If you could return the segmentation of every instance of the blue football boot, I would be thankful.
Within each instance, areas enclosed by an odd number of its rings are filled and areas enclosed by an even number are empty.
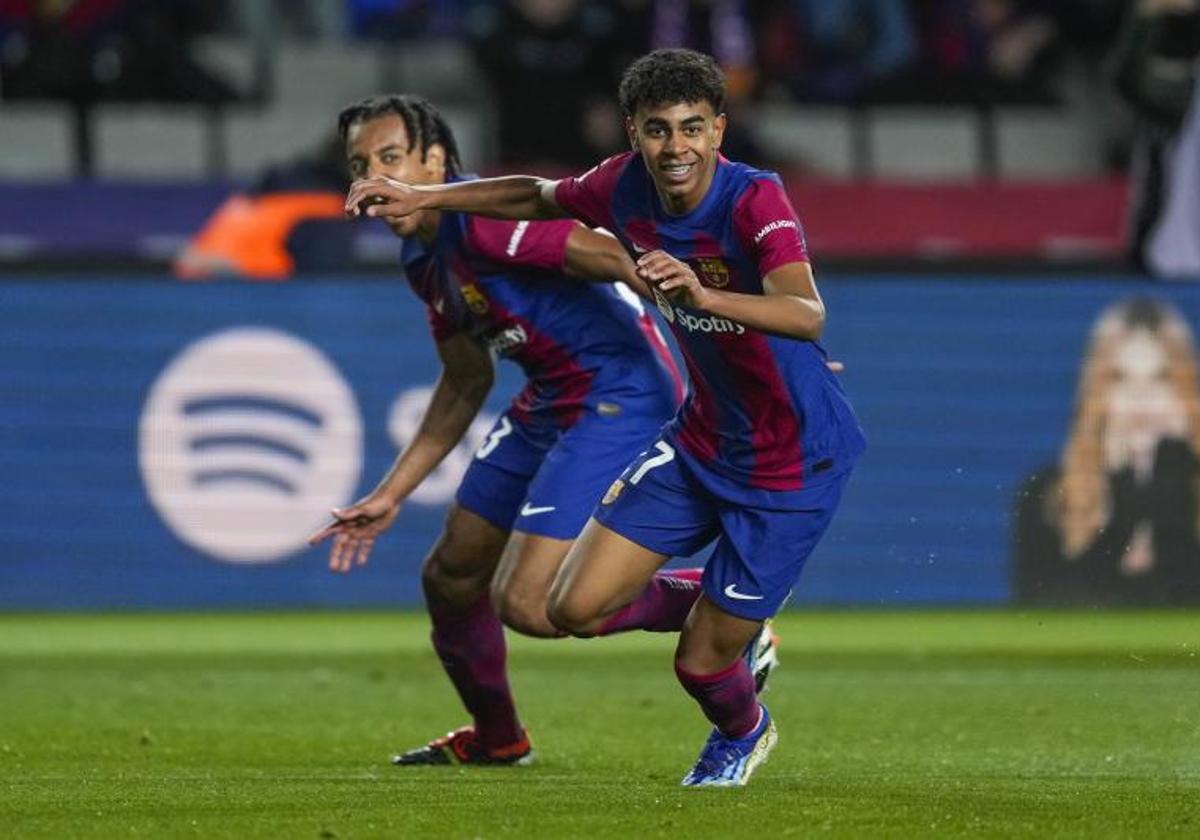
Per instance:
[[[745,785],[756,768],[764,762],[777,740],[777,731],[766,707],[760,704],[761,718],[756,728],[746,736],[736,740],[727,738],[715,728],[707,740],[695,765],[682,781],[682,786],[711,786],[724,787]]]

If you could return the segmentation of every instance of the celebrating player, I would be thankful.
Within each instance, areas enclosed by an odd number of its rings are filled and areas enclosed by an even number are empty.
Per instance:
[[[723,75],[711,57],[688,50],[658,50],[633,62],[621,81],[620,98],[633,151],[610,158],[580,176],[559,181],[516,176],[434,187],[413,187],[378,178],[357,181],[348,193],[347,210],[353,216],[367,199],[380,202],[364,211],[393,222],[440,207],[502,218],[548,218],[568,215],[613,232],[637,261],[637,273],[671,327],[687,363],[693,390],[671,424],[615,481],[570,552],[551,592],[550,616],[555,626],[577,635],[593,634],[635,598],[670,555],[691,553],[716,537],[717,545],[703,573],[702,593],[687,618],[674,659],[678,679],[715,726],[684,786],[743,785],[775,744],[776,730],[740,651],[785,600],[834,513],[856,457],[866,446],[862,432],[818,342],[827,315],[813,279],[801,226],[777,175],[724,159],[718,152],[725,127]]]
[[[532,754],[528,737],[518,720],[506,673],[506,649],[500,621],[528,636],[562,636],[546,617],[548,591],[567,551],[601,495],[626,465],[630,452],[646,447],[673,413],[681,396],[680,376],[654,324],[637,297],[618,285],[589,283],[569,277],[640,283],[631,260],[616,240],[571,221],[513,223],[430,210],[387,221],[403,242],[402,260],[409,284],[425,303],[443,370],[417,435],[371,494],[335,515],[338,521],[312,537],[312,544],[332,536],[330,567],[343,572],[366,562],[376,538],[393,523],[405,498],[461,440],[493,384],[492,353],[512,359],[523,368],[529,382],[494,426],[464,476],[442,534],[422,566],[422,582],[433,626],[432,643],[475,723],[394,759],[395,764],[525,763]],[[440,114],[425,100],[410,96],[385,96],[357,102],[338,116],[352,176],[423,185],[463,181],[454,135]],[[631,629],[678,630],[699,593],[699,569],[659,574],[644,587],[641,596],[597,630],[602,634]],[[764,635],[762,668],[773,663]]]

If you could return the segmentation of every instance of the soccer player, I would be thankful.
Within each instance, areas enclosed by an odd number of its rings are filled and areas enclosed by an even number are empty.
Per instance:
[[[679,640],[675,660],[677,678],[715,726],[684,786],[743,785],[775,744],[776,730],[740,652],[787,598],[807,558],[828,525],[865,438],[818,341],[827,315],[814,281],[799,221],[777,175],[724,159],[718,152],[725,127],[723,75],[711,57],[688,50],[658,50],[633,62],[621,80],[620,98],[632,151],[609,158],[581,176],[554,181],[518,175],[439,187],[410,187],[380,179],[359,180],[348,193],[347,210],[354,214],[366,198],[380,202],[365,212],[393,220],[439,207],[503,218],[548,218],[567,215],[612,231],[637,259],[637,274],[667,320],[687,363],[693,388],[675,419],[610,488],[565,561],[551,591],[550,616],[555,625],[572,634],[591,635],[634,599],[669,556],[689,554],[716,537],[716,547],[703,573],[703,594],[693,606]]]
[[[635,295],[616,285],[585,280],[637,279],[632,261],[617,241],[573,221],[514,223],[431,210],[387,221],[403,242],[402,259],[407,280],[425,304],[443,370],[417,434],[372,493],[335,515],[338,521],[313,536],[313,544],[332,537],[330,568],[343,572],[366,562],[377,537],[393,523],[405,498],[461,440],[493,384],[493,353],[520,364],[529,381],[493,427],[464,476],[441,535],[422,567],[422,582],[433,627],[432,643],[475,723],[394,759],[396,764],[526,763],[531,755],[529,739],[518,719],[506,674],[506,651],[501,622],[523,633],[543,637],[563,636],[546,618],[548,591],[567,551],[603,492],[625,467],[630,454],[647,446],[674,412],[682,395],[680,377],[661,335]],[[344,109],[337,120],[352,175],[421,185],[463,181],[454,134],[428,101],[404,95],[370,98]],[[597,630],[600,635],[630,629],[677,631],[699,593],[699,569],[657,575],[630,606]],[[774,660],[763,639],[766,666]]]

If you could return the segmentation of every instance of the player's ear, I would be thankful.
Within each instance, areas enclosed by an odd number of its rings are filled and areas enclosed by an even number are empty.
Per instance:
[[[636,152],[639,148],[637,130],[632,118],[626,115],[624,123],[626,131],[630,144],[632,150]]]
[[[724,133],[727,123],[727,119],[725,113],[718,114],[714,121],[714,148],[719,149],[722,143]]]
[[[445,174],[446,156],[444,147],[438,143],[433,143],[428,149],[425,154],[424,165],[428,174],[440,180]]]

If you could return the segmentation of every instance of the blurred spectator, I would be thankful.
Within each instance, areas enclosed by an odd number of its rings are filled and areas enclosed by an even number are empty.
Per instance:
[[[1131,174],[1134,194],[1131,202],[1130,251],[1135,263],[1157,274],[1200,274],[1200,106],[1190,105],[1196,97],[1197,61],[1200,56],[1200,0],[1138,0],[1113,57],[1117,90],[1136,112],[1138,123]]]
[[[5,32],[3,47],[0,51],[0,80],[4,97],[47,98],[85,102],[100,98],[131,100],[223,102],[237,98],[234,89],[189,58],[188,43],[207,21],[207,10],[201,2],[160,3],[153,0],[0,0],[0,30]]]
[[[1056,20],[1049,12],[1057,4],[1030,0],[932,0],[913,5],[923,45],[918,87],[933,101],[1050,103],[1056,101],[1053,85],[1055,67],[1061,54]]]
[[[1074,417],[1059,463],[1038,472],[1026,481],[1017,499],[1014,556],[1015,590],[1022,601],[1061,603],[1200,603],[1200,393],[1196,352],[1190,329],[1180,314],[1167,304],[1146,298],[1117,303],[1103,313],[1093,329],[1078,388]]]
[[[344,201],[349,182],[343,145],[337,135],[331,135],[316,151],[299,159],[270,168],[253,187],[230,196],[213,214],[175,262],[174,273],[183,280],[235,276],[259,280],[281,280],[295,273],[343,270],[353,259],[353,228],[344,217]]]
[[[620,119],[613,102],[617,81],[611,57],[621,52],[614,11],[605,5],[581,0],[511,0],[488,7],[480,6],[472,17],[474,50],[479,63],[491,85],[498,114],[501,158],[508,164],[534,163],[582,166],[619,149],[623,142]]]
[[[726,74],[727,99],[735,101],[745,100],[753,91],[756,83],[754,29],[744,0],[651,0],[646,5],[646,19],[643,24],[649,36],[645,51],[663,48],[689,48],[712,55]]]
[[[273,39],[282,35],[307,40],[331,40],[344,38],[348,30],[347,19],[350,13],[347,0],[224,0],[224,2],[207,4],[219,9],[225,28],[229,28],[239,35],[259,39],[264,38]]]
[[[905,0],[792,0],[783,4],[767,3],[764,10],[762,44],[765,75],[802,101],[853,102],[869,96],[874,90],[903,75],[915,63],[917,43]]]
[[[463,33],[463,20],[469,4],[466,0],[348,0],[351,32],[358,38],[377,40],[402,41],[433,37],[460,37]]]

